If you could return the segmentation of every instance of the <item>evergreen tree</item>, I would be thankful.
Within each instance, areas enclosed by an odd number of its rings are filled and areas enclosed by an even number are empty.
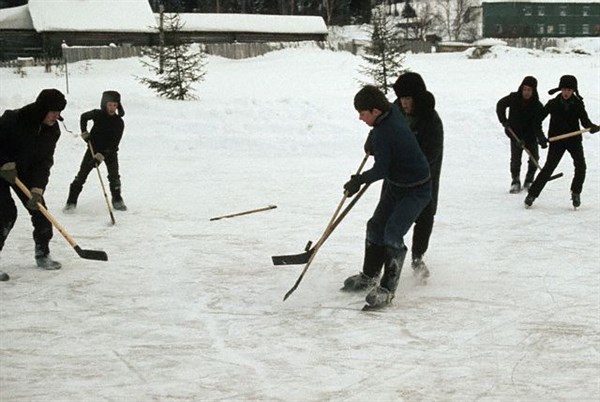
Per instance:
[[[400,40],[400,32],[393,20],[381,7],[373,11],[371,29],[371,40],[362,57],[366,62],[366,66],[361,66],[361,72],[372,78],[372,84],[377,85],[386,95],[397,77],[408,69],[403,68],[404,56],[403,52],[404,48]]]
[[[140,61],[154,74],[155,78],[138,78],[138,80],[163,97],[176,100],[189,100],[197,98],[192,94],[193,90],[192,85],[203,80],[205,75],[206,55],[200,50],[194,51],[190,44],[183,44],[175,34],[182,29],[183,25],[178,14],[165,15],[166,35],[168,42],[165,46],[148,48],[145,54],[152,62]]]

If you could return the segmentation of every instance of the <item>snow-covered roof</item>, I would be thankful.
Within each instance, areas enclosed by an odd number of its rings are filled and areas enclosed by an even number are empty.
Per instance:
[[[153,32],[156,23],[148,0],[29,0],[29,9],[34,28],[37,32],[60,31],[125,32]]]
[[[571,3],[577,3],[584,4],[595,3],[599,4],[600,0],[482,0],[482,3],[562,3],[566,4]]]
[[[22,6],[0,9],[0,30],[33,30],[33,25],[27,4]]]
[[[182,31],[209,32],[241,32],[264,33],[317,34],[327,34],[327,27],[322,17],[318,16],[295,16],[273,15],[243,14],[237,14],[189,13],[179,13],[181,20],[184,24]],[[156,17],[158,22],[159,15],[157,13]]]

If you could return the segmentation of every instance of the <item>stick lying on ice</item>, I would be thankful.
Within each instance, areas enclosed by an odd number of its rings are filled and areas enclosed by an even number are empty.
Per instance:
[[[210,221],[213,221],[221,219],[235,217],[239,216],[258,212],[265,211],[277,208],[277,206],[275,205],[269,205],[269,206],[262,208],[247,211],[216,217],[210,219]]]

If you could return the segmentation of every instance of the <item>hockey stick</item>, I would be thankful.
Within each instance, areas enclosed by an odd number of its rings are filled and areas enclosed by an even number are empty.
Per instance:
[[[312,250],[309,259],[297,280],[290,290],[284,295],[283,302],[296,290],[315,257],[317,253],[320,248],[335,229],[341,222],[366,191],[371,184],[366,184],[356,195],[341,214],[337,218],[332,224],[328,227],[323,235]]]
[[[75,241],[58,222],[44,206],[39,201],[37,205],[40,211],[54,226],[74,249],[81,258],[102,261],[107,261],[108,259],[107,255],[104,251],[92,250],[85,250],[80,248]],[[20,190],[30,199],[32,198],[31,191],[21,182],[19,178],[15,178],[15,183]]]
[[[310,240],[305,248],[305,252],[297,255],[279,256],[272,256],[272,261],[274,265],[299,264],[303,264],[308,261],[304,259],[310,257],[308,253],[312,253],[309,246],[313,243]],[[334,222],[347,198],[346,192],[345,192],[335,211],[329,222],[326,227],[321,237],[317,242],[317,244],[322,241],[329,228]],[[366,153],[358,168],[356,174],[360,174],[370,155]]]
[[[101,187],[104,197],[109,213],[111,221],[113,225],[116,223],[112,209],[108,200],[108,199],[104,183],[102,179],[97,160],[95,158],[95,154],[91,141],[86,141],[89,150],[93,159],[98,176],[101,186]]]
[[[507,129],[510,133],[511,135],[514,139],[519,145],[528,155],[531,161],[536,165],[537,169],[542,170],[542,168],[539,163],[531,152],[525,146],[522,141],[521,141],[510,127],[507,127]],[[550,181],[554,180],[563,176],[562,172],[556,174],[551,176],[548,180],[549,181]]]
[[[221,220],[219,219],[230,218],[245,215],[258,212],[265,211],[277,208],[277,206],[275,205],[269,205],[269,206],[262,208],[255,209],[247,211],[237,213],[210,218],[210,221]]]
[[[591,131],[591,128],[586,128],[584,129],[567,133],[556,136],[551,137],[548,139],[551,143],[552,142],[572,137]]]

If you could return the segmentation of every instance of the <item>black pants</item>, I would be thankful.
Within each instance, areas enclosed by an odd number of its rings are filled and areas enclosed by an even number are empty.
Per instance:
[[[510,170],[513,181],[520,180],[521,162],[524,151],[522,147],[515,141],[511,139],[511,149]],[[533,182],[537,167],[535,163],[531,159],[525,151],[528,161],[528,167],[524,182]],[[539,159],[539,150],[536,140],[532,141],[526,142],[524,144],[527,150],[529,150],[537,162]]]
[[[569,152],[573,160],[574,170],[574,175],[571,184],[571,192],[581,194],[586,172],[586,165],[582,142],[580,138],[569,140],[561,140],[550,143],[547,159],[545,164],[538,176],[535,180],[529,191],[529,196],[538,197],[560,161],[565,152]]]
[[[76,204],[79,195],[83,188],[89,174],[96,167],[96,161],[88,150],[84,155],[81,162],[80,168],[78,172],[70,186],[69,198],[67,202]],[[104,164],[105,162],[108,172],[108,177],[109,185],[112,197],[117,199],[121,199],[121,185],[119,172],[118,153],[110,153],[105,155]]]
[[[4,180],[0,178],[0,252],[3,248],[6,240],[16,221],[17,215],[17,208],[11,193],[11,186]],[[33,238],[36,244],[47,250],[49,242],[53,235],[52,225],[40,211],[32,211],[27,209],[31,217],[31,221],[33,226]],[[24,206],[27,202],[28,198],[17,188],[13,186],[13,190]],[[26,186],[27,184],[26,179],[21,179]],[[42,205],[46,206],[44,200]]]
[[[415,222],[413,229],[412,245],[411,250],[413,259],[422,257],[428,249],[430,237],[433,229],[435,212],[436,210],[435,205],[435,201],[432,200],[423,210],[418,217]]]

